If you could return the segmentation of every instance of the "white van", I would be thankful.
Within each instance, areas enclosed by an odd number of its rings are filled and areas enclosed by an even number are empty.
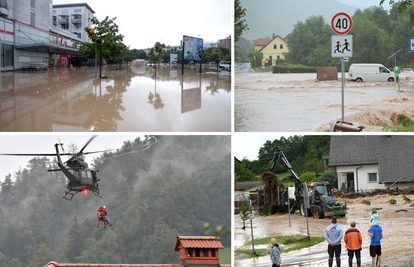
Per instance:
[[[371,63],[364,64],[352,64],[349,69],[348,74],[348,81],[355,81],[359,82],[366,81],[386,81],[393,82],[395,77],[394,73],[381,64]]]

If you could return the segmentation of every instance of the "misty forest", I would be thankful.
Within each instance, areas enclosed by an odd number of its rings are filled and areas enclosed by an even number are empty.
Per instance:
[[[141,150],[131,153],[133,147],[139,147],[146,141],[138,138],[133,141],[125,141],[123,147],[113,152],[107,152],[98,157],[87,156],[87,160],[93,160],[89,167],[98,170],[99,186],[103,199],[91,194],[78,193],[70,202],[62,198],[66,189],[66,179],[61,172],[46,172],[57,167],[56,159],[51,160],[45,157],[35,157],[28,162],[26,168],[16,170],[2,179],[0,195],[0,266],[43,266],[51,261],[74,263],[78,262],[91,263],[179,264],[179,254],[174,248],[177,236],[192,236],[219,235],[224,247],[230,247],[231,239],[228,233],[231,226],[231,157],[229,136],[156,136],[158,142],[146,150]],[[105,205],[108,212],[107,220],[114,225],[104,230],[102,223],[97,229],[97,209]],[[225,229],[220,235],[216,228],[220,226]],[[213,227],[206,231],[207,223]]]

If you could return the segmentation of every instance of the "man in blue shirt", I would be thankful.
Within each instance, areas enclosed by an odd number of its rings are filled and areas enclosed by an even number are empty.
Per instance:
[[[383,235],[381,226],[377,225],[373,225],[371,228],[370,233],[371,240],[370,249],[370,254],[372,258],[372,266],[375,267],[375,257],[378,256],[378,266],[380,267],[381,265],[381,244],[380,240],[382,239]]]
[[[337,220],[334,216],[332,219],[332,225],[328,226],[325,232],[325,239],[327,240],[328,244],[329,266],[330,267],[332,267],[333,263],[333,258],[335,252],[336,263],[338,267],[341,265],[341,261],[340,257],[341,253],[341,240],[343,236],[343,232],[341,227],[340,226],[336,224]]]

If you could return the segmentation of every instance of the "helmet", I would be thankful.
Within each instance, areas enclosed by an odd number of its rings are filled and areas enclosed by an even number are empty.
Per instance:
[[[106,209],[106,206],[103,206],[103,209]]]

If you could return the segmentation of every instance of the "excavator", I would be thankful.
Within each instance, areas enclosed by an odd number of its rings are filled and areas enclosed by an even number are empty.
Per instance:
[[[260,215],[271,215],[280,210],[284,210],[293,213],[298,209],[302,216],[306,215],[311,216],[318,219],[322,219],[326,216],[345,216],[347,213],[347,204],[336,203],[336,202],[331,193],[329,181],[315,182],[307,183],[307,186],[310,208],[306,209],[304,202],[304,196],[302,188],[302,182],[296,174],[280,147],[277,148],[267,172],[262,173],[262,181],[265,186],[261,195],[263,196],[263,204],[259,206]],[[282,161],[283,165],[286,166],[292,177],[295,185],[286,189],[283,185],[279,184],[278,178],[274,175],[273,170],[278,158]],[[259,197],[260,202],[261,197]]]

